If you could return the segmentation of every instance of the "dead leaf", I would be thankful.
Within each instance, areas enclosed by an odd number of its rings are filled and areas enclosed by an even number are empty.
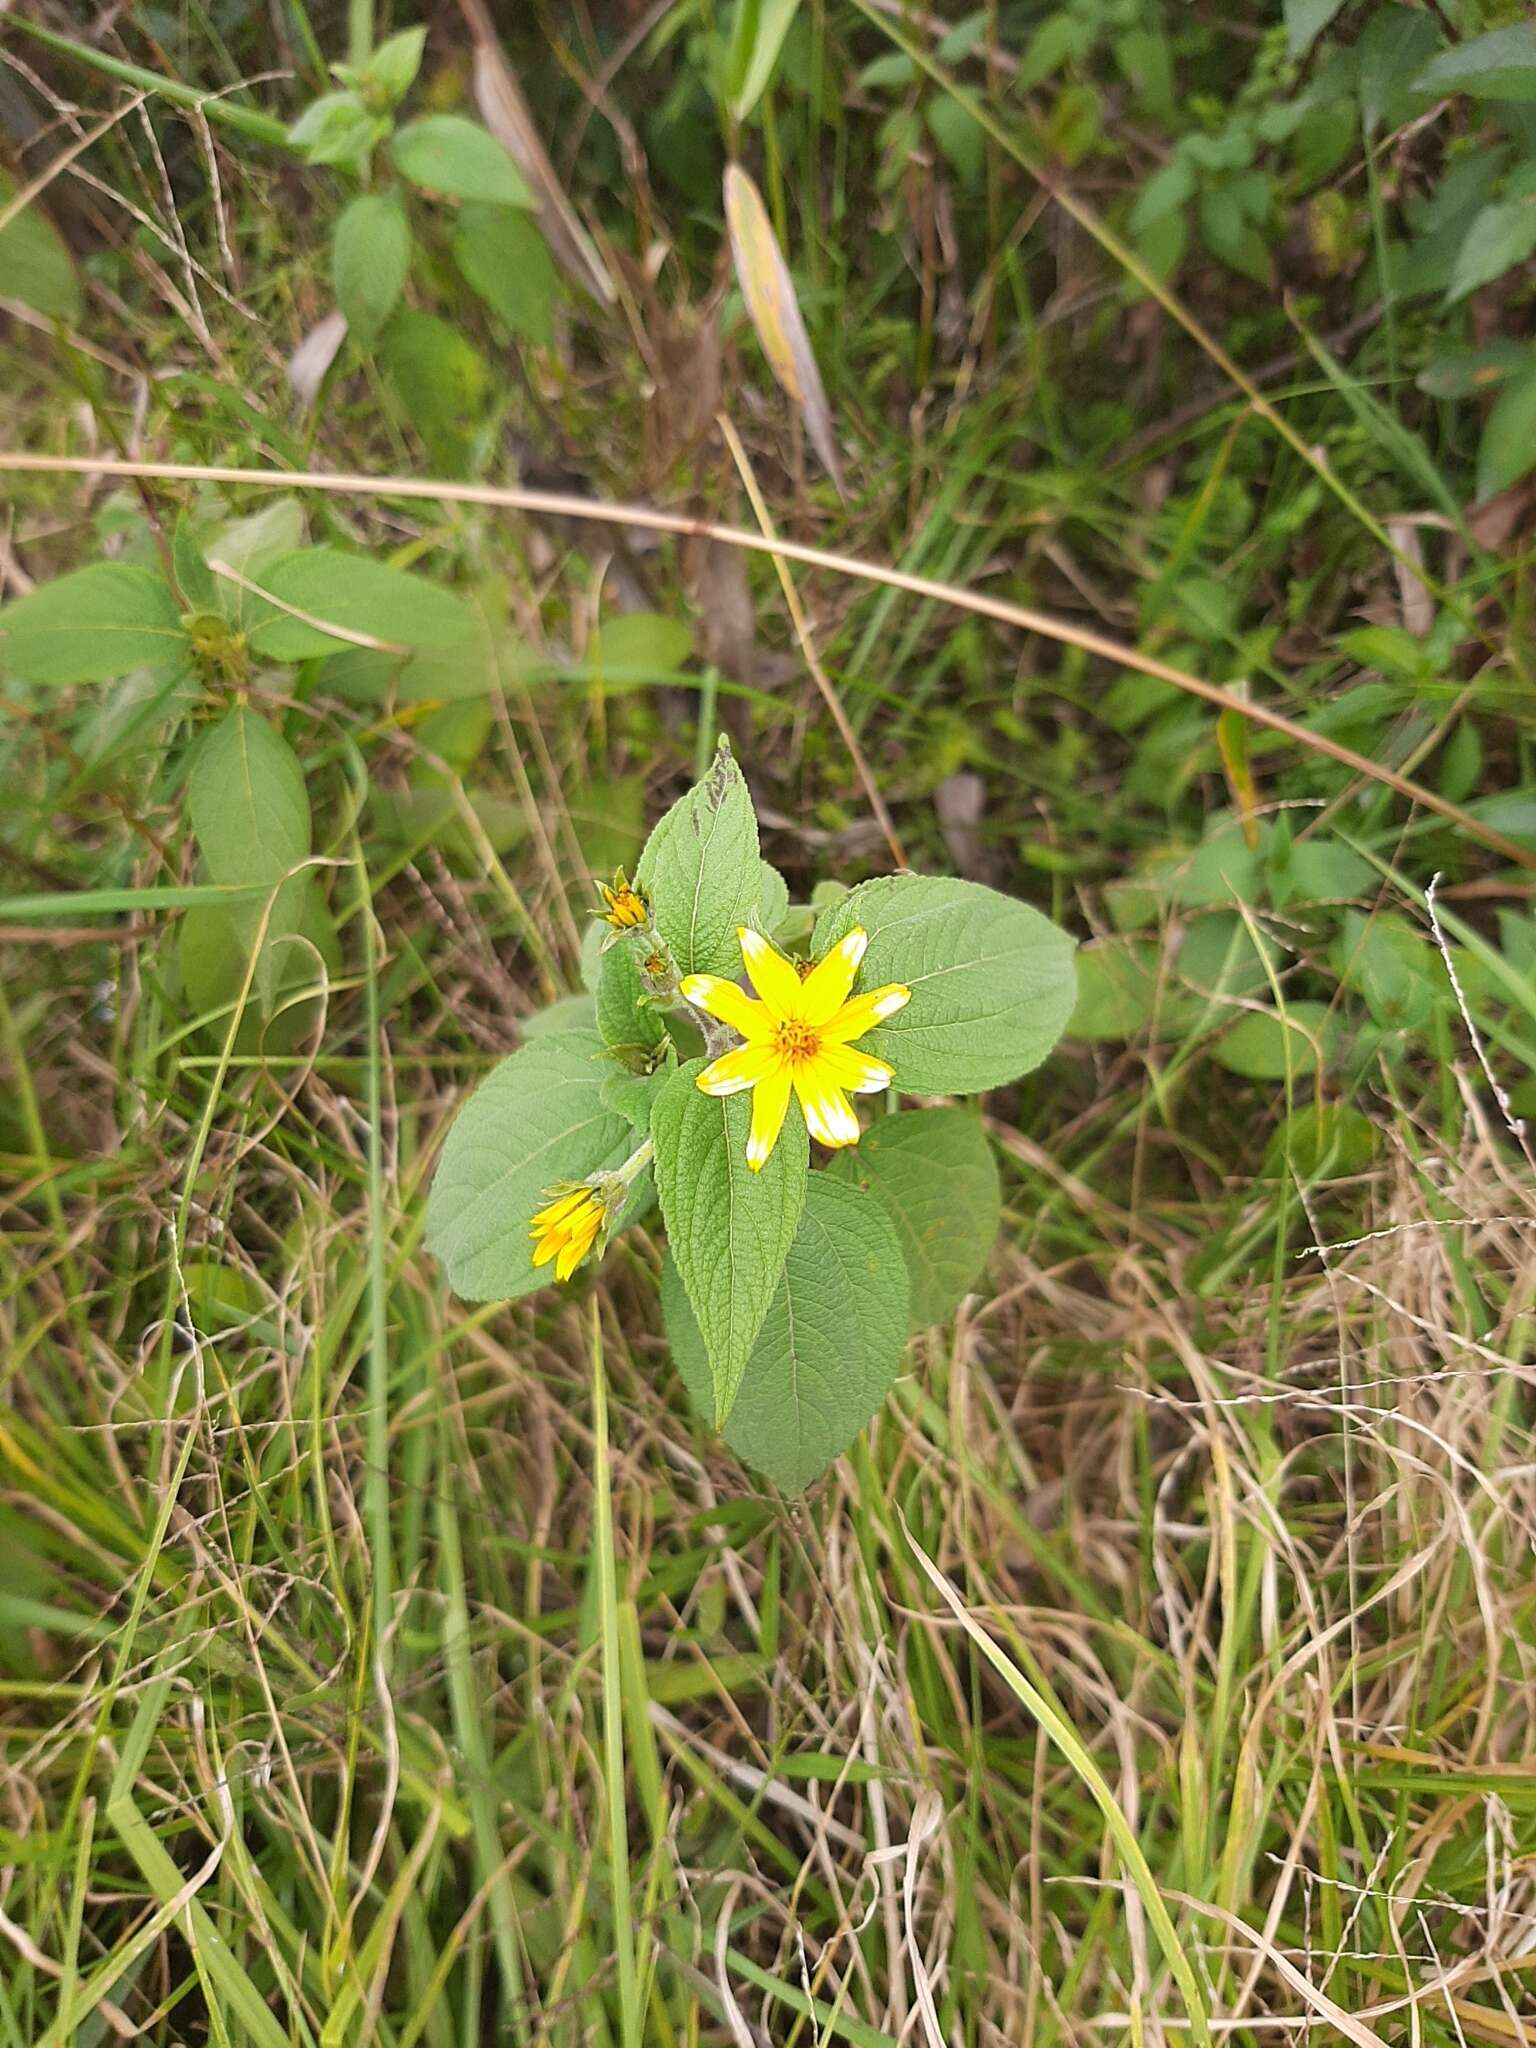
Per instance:
[[[1536,490],[1528,480],[1512,486],[1471,509],[1467,515],[1467,528],[1477,545],[1490,552],[1498,552],[1521,525],[1536,498]]]
[[[315,403],[321,386],[347,334],[347,323],[344,315],[335,310],[311,328],[289,358],[287,369],[290,384],[301,409],[307,410]]]
[[[1405,629],[1416,638],[1423,638],[1433,626],[1435,613],[1433,601],[1423,579],[1424,558],[1419,526],[1411,520],[1390,518],[1385,522],[1387,531],[1398,553],[1394,566]]]
[[[800,409],[810,441],[841,496],[843,483],[827,400],[794,291],[793,284],[757,186],[739,165],[729,164],[724,175],[724,204],[735,268],[747,310],[776,380]]]
[[[946,847],[957,871],[968,880],[987,880],[991,873],[991,863],[983,845],[979,828],[985,810],[986,790],[983,778],[974,772],[961,771],[948,776],[934,791],[934,809]]]

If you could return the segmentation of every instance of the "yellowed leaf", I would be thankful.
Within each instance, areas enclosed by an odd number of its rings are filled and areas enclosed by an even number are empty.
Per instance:
[[[810,442],[841,493],[843,486],[830,411],[788,270],[757,186],[741,166],[730,164],[724,174],[724,205],[737,277],[750,318],[778,383],[801,410]]]

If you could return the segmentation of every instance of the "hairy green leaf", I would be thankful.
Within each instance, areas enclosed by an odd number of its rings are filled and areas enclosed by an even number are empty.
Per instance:
[[[813,945],[818,956],[856,925],[869,933],[869,944],[854,993],[897,982],[912,989],[909,1005],[860,1041],[860,1048],[892,1063],[901,1092],[964,1094],[1000,1086],[1039,1065],[1060,1038],[1072,1013],[1075,989],[1072,939],[1033,908],[981,885],[954,879],[905,875],[867,881],[831,906],[817,922]]]
[[[175,601],[163,577],[140,567],[104,561],[52,580],[0,610],[0,670],[42,685],[110,680],[138,667],[160,667],[184,662],[190,650]]]
[[[526,183],[509,155],[488,131],[460,115],[438,114],[421,117],[397,131],[390,148],[396,167],[405,178],[422,189],[468,200],[479,200],[526,208],[534,204]]]
[[[294,610],[274,612],[249,632],[253,650],[268,660],[290,661],[336,652],[345,639],[324,629],[328,624],[387,643],[409,647],[454,645],[472,638],[478,629],[475,614],[456,593],[415,574],[394,569],[369,557],[322,547],[298,551],[270,565],[261,581],[272,599]]]
[[[533,1268],[530,1221],[551,1186],[618,1164],[633,1145],[627,1120],[603,1105],[602,1090],[612,1072],[596,1034],[577,1032],[534,1040],[497,1066],[460,1110],[444,1146],[428,1203],[426,1243],[446,1267],[453,1290],[466,1300],[505,1300],[533,1291],[551,1279],[551,1268]]]
[[[461,208],[452,241],[454,258],[466,282],[515,335],[541,346],[550,346],[554,338],[553,307],[556,294],[556,273],[549,250],[532,215],[521,209],[482,201],[466,201]]]
[[[743,966],[736,931],[750,920],[759,902],[761,871],[756,818],[741,770],[723,740],[708,774],[673,805],[653,830],[640,858],[636,877],[651,901],[655,923],[671,946],[681,973],[708,972],[736,977]]]
[[[751,1348],[762,1326],[806,1197],[808,1140],[803,1118],[789,1115],[771,1156],[759,1173],[747,1167],[746,1150],[751,1114],[750,1091],[725,1098],[704,1095],[694,1083],[705,1062],[695,1060],[679,1068],[658,1090],[652,1115],[656,1181],[671,1250],[691,1302],[708,1353],[712,1394],[707,1406],[719,1423],[730,1413]]]
[[[723,1433],[736,1454],[790,1494],[799,1494],[845,1449],[878,1409],[900,1369],[908,1324],[908,1280],[894,1226],[881,1204],[858,1189],[821,1172],[811,1177],[801,1218]],[[695,1405],[707,1416],[712,1388],[708,1359],[688,1295],[670,1258],[662,1270],[662,1305],[672,1353]]]
[[[922,1329],[946,1320],[979,1277],[1001,1221],[1001,1189],[995,1156],[977,1116],[962,1108],[940,1108],[903,1112],[877,1120],[855,1147],[836,1154],[829,1171],[875,1198],[891,1217],[910,1280],[912,1326]]]
[[[31,206],[24,208],[0,230],[0,296],[16,299],[46,318],[72,324],[79,320],[83,305],[81,286],[70,251],[45,214]],[[11,181],[0,172],[0,212],[4,212],[14,196]]]
[[[404,209],[395,198],[367,192],[352,200],[337,220],[332,247],[332,277],[338,303],[354,339],[362,346],[370,345],[393,311],[404,285],[411,258],[411,231]]]

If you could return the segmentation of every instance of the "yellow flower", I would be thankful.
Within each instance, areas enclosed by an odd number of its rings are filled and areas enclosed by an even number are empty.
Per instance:
[[[852,1043],[909,1002],[910,989],[893,984],[850,1000],[850,990],[869,941],[863,929],[851,929],[803,979],[795,966],[754,930],[742,928],[737,937],[758,1001],[733,982],[711,975],[689,975],[680,984],[685,1000],[732,1026],[747,1042],[718,1058],[698,1076],[698,1086],[707,1094],[725,1096],[751,1087],[755,1092],[746,1162],[754,1171],[762,1169],[779,1136],[793,1088],[812,1136],[831,1148],[855,1144],[861,1132],[847,1093],[879,1092],[890,1084],[894,1070],[884,1062],[853,1050]]]
[[[596,1189],[585,1184],[570,1189],[545,1191],[556,1198],[532,1217],[529,1235],[536,1245],[531,1261],[536,1268],[554,1259],[556,1279],[564,1282],[591,1251],[605,1218],[605,1203]]]
[[[613,886],[600,883],[596,887],[605,907],[595,914],[619,932],[645,927],[649,922],[649,906],[643,892],[627,880],[621,867],[616,871]]]

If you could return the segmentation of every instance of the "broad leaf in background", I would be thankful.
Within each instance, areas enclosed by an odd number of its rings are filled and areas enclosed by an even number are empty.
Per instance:
[[[628,1120],[603,1105],[602,1090],[613,1071],[595,1034],[577,1032],[532,1041],[495,1068],[465,1104],[449,1132],[429,1197],[426,1230],[427,1247],[445,1264],[453,1290],[465,1300],[506,1300],[532,1291],[550,1281],[550,1268],[533,1268],[529,1222],[551,1185],[618,1164],[634,1142]]]
[[[652,1116],[656,1182],[671,1252],[688,1293],[708,1355],[710,1392],[703,1409],[719,1423],[730,1413],[749,1354],[763,1322],[806,1199],[809,1145],[803,1118],[791,1114],[766,1165],[754,1173],[745,1162],[752,1103],[747,1093],[722,1098],[705,1095],[694,1084],[705,1063],[697,1060],[678,1068],[658,1090]]]
[[[1213,1058],[1224,1068],[1245,1078],[1277,1082],[1315,1078],[1320,1067],[1326,1067],[1339,1034],[1339,1020],[1325,1003],[1302,1000],[1289,1003],[1284,1012],[1266,1008],[1248,1010],[1213,1046]]]
[[[341,214],[333,234],[332,277],[338,303],[355,341],[368,347],[389,319],[403,288],[411,258],[411,230],[404,210],[393,197],[369,193],[355,198]]]
[[[783,44],[798,9],[799,0],[740,0],[727,63],[727,101],[732,118],[738,122],[746,120],[771,81]]]
[[[1287,38],[1288,54],[1293,62],[1303,56],[1316,38],[1342,9],[1345,0],[1284,0],[1283,15]]]
[[[472,639],[479,630],[474,612],[456,593],[413,573],[393,569],[369,557],[327,548],[304,549],[272,564],[261,579],[262,588],[278,606],[293,606],[293,613],[276,610],[249,630],[252,650],[269,660],[294,661],[318,654],[333,654],[347,642],[324,630],[327,622],[374,640],[408,648],[453,645]]]
[[[390,381],[400,399],[410,428],[420,437],[435,467],[447,475],[467,475],[475,465],[482,424],[492,392],[492,376],[485,358],[456,326],[434,314],[403,309],[395,314],[380,342],[381,358]]]
[[[812,947],[818,959],[850,929],[861,926],[870,936],[855,991],[902,983],[913,991],[907,1006],[860,1041],[859,1049],[893,1064],[898,1091],[919,1094],[965,1094],[1000,1086],[1039,1066],[1066,1028],[1076,998],[1072,940],[1037,910],[981,885],[948,878],[899,875],[865,882],[840,899],[818,920]]]
[[[532,206],[532,197],[520,172],[504,149],[487,130],[459,115],[427,115],[401,128],[392,139],[391,151],[397,170],[413,184],[425,190],[459,198],[520,207]]]
[[[801,411],[811,443],[841,494],[843,485],[830,410],[788,270],[757,186],[745,171],[733,163],[725,168],[724,206],[735,268],[744,302],[776,380]]]
[[[801,1218],[723,1432],[740,1459],[760,1470],[786,1493],[799,1494],[842,1452],[877,1411],[901,1367],[909,1316],[907,1272],[893,1224],[878,1201],[824,1172],[811,1177]],[[711,1390],[709,1364],[688,1294],[670,1257],[662,1270],[663,1316],[675,1360],[695,1405],[708,1416]]]
[[[1419,93],[1436,96],[1460,92],[1482,99],[1528,102],[1536,100],[1536,24],[1526,20],[1493,30],[1444,51],[1430,62],[1414,82]]]
[[[191,650],[174,597],[162,576],[127,563],[107,562],[92,565],[42,585],[0,610],[0,671],[40,684],[65,684],[110,680],[138,667],[160,668],[189,662]]]
[[[906,1263],[910,1285],[910,1321],[918,1330],[946,1320],[979,1278],[1001,1222],[1001,1191],[996,1159],[977,1115],[956,1107],[903,1112],[876,1120],[857,1146],[836,1154],[828,1171],[874,1198],[888,1214]]]
[[[453,256],[466,282],[516,336],[541,346],[550,346],[554,338],[553,308],[556,292],[556,273],[549,249],[532,216],[522,209],[480,201],[466,201],[460,208],[452,239]]]
[[[230,943],[238,951],[242,979],[246,955],[265,921],[265,933],[254,982],[264,1012],[270,1011],[277,984],[277,960],[282,941],[299,929],[306,904],[308,877],[295,873],[312,848],[312,820],[302,769],[292,747],[271,724],[244,705],[229,712],[203,735],[193,755],[187,793],[189,819],[208,880],[220,886],[249,886],[271,893],[208,916],[208,943],[213,946],[212,919],[227,917]]]
[[[1536,362],[1531,367],[1511,378],[1503,388],[1486,418],[1479,443],[1476,484],[1478,501],[1485,502],[1524,477],[1536,464]]]
[[[681,974],[714,973],[736,979],[742,966],[737,930],[751,919],[760,899],[761,869],[756,818],[744,777],[723,740],[707,775],[674,804],[653,829],[638,863],[637,881],[650,900],[655,923],[671,947]]]
[[[15,299],[46,318],[72,325],[78,322],[83,308],[81,287],[71,254],[49,219],[35,207],[24,208],[0,230],[0,297]],[[0,215],[5,213],[13,201],[14,188],[10,180],[0,172]]]

